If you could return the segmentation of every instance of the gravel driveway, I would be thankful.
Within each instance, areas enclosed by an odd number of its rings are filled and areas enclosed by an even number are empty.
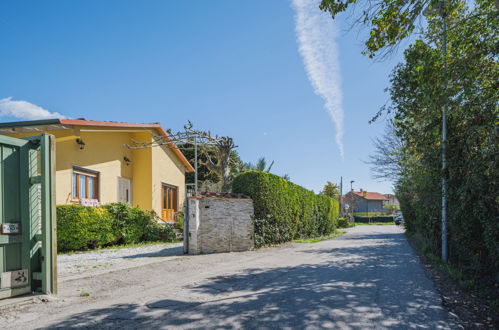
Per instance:
[[[133,267],[143,266],[152,263],[164,261],[183,255],[183,243],[167,243],[165,244],[158,244],[127,248],[106,249],[68,254],[58,255],[58,275],[60,283],[68,280],[72,280],[85,277],[90,277],[113,271],[121,270]]]
[[[51,301],[5,312],[0,318],[0,325],[10,329],[57,328],[133,329],[210,328],[224,329],[243,328],[269,329],[274,328],[315,329],[321,328],[344,329],[409,329],[413,328],[440,329],[456,329],[441,305],[441,299],[408,244],[401,230],[394,226],[359,226],[348,230],[347,234],[322,242],[310,244],[293,244],[247,252],[177,257],[173,259],[107,273],[103,276],[94,276],[64,281],[60,286],[59,296]],[[88,292],[88,296],[80,296],[82,291]]]

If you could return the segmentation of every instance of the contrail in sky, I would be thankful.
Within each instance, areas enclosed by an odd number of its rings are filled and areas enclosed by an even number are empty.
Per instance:
[[[51,112],[39,106],[26,101],[20,100],[14,100],[10,97],[0,99],[0,117],[5,116],[14,117],[22,119],[33,120],[42,119],[65,118],[64,116],[59,113],[55,112]]]
[[[341,79],[338,55],[338,47],[335,40],[337,35],[337,29],[330,15],[324,12],[320,11],[319,6],[320,0],[292,0],[293,7],[295,11],[295,26],[299,47],[299,51],[303,59],[307,75],[314,89],[315,93],[323,98],[325,102],[325,106],[336,128],[336,141],[342,158],[344,157],[343,136],[343,115],[342,102]]]

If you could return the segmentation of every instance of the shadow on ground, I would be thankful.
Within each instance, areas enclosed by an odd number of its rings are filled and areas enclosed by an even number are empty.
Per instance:
[[[115,305],[108,308],[91,310],[71,317],[51,326],[51,328],[76,328],[83,327],[106,328],[144,328],[175,327],[196,328],[203,327],[223,329],[236,328],[330,328],[353,329],[380,328],[400,329],[417,328],[448,328],[444,311],[440,308],[440,302],[424,272],[418,264],[403,235],[392,234],[357,236],[346,240],[355,239],[359,240],[358,246],[336,249],[324,248],[324,244],[307,247],[299,252],[307,255],[308,264],[298,266],[263,269],[248,269],[243,273],[208,278],[199,284],[185,287],[182,294],[169,297],[165,291],[165,299],[152,301],[144,305],[136,304]],[[189,296],[198,298],[186,302],[177,298]]]
[[[176,246],[174,247],[167,247],[161,250],[155,252],[143,253],[136,254],[134,255],[124,256],[121,258],[128,259],[142,258],[149,257],[164,257],[169,256],[184,255],[183,250],[183,246]]]

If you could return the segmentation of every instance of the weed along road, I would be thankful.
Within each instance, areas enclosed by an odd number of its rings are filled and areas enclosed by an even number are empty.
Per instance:
[[[47,302],[1,311],[0,323],[4,329],[58,328],[132,329],[175,328],[297,328],[378,329],[436,328],[453,329],[447,313],[441,306],[441,299],[406,241],[402,230],[394,226],[360,226],[346,230],[346,234],[333,239],[316,243],[296,243],[250,252],[187,256],[85,278],[65,281],[61,285],[60,294]]]

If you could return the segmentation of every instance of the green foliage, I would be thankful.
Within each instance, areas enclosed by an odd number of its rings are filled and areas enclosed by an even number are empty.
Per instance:
[[[296,239],[325,236],[335,232],[338,215],[338,202],[324,195],[317,195],[312,192],[273,174],[255,171],[249,171],[240,174],[234,178],[232,189],[234,193],[240,193],[250,196],[253,200],[254,205],[255,237],[255,245],[258,247],[266,245],[283,243]]]
[[[326,236],[314,238],[304,239],[299,239],[293,240],[293,242],[300,243],[315,243],[334,238],[341,235],[345,234],[347,232],[342,231],[338,231],[336,232],[335,232]]]
[[[115,239],[116,239],[115,243],[120,244],[128,244],[140,242],[146,233],[146,226],[150,223],[153,216],[152,214],[124,203],[114,203],[103,206],[111,213],[113,219],[113,230]]]
[[[355,216],[354,218],[354,222],[357,223],[393,223],[394,221],[394,217],[392,216],[379,216],[367,217]]]
[[[370,1],[348,0],[322,0],[319,8],[324,11],[329,12],[334,19],[340,13],[350,10],[349,13],[355,24],[361,24],[370,29],[369,35],[365,43],[365,50],[363,53],[371,58],[383,50],[392,50],[404,39],[412,34],[415,30],[419,22],[427,16],[431,19],[441,15],[453,16],[455,12],[461,10],[465,3],[463,0],[445,0],[445,7],[441,7],[442,0],[408,0],[404,1],[398,0],[376,0]],[[474,1],[477,3],[489,2],[493,5],[493,1]],[[428,9],[425,16],[424,14],[425,9]],[[357,8],[349,10],[352,6]]]
[[[146,241],[172,241],[175,237],[172,227],[166,224],[159,224],[155,219],[154,213],[141,210],[122,203],[114,203],[100,207],[86,207],[78,205],[61,205],[57,206],[57,230],[58,250],[62,252],[67,251],[83,250],[118,244],[131,244]]]
[[[450,28],[447,33],[447,56],[445,65],[441,48],[441,18],[431,18],[423,40],[418,40],[404,52],[405,61],[396,67],[392,75],[390,88],[391,104],[387,109],[393,116],[394,133],[402,143],[397,160],[398,169],[396,187],[406,228],[410,232],[419,234],[433,253],[438,254],[441,248],[441,205],[442,177],[448,178],[448,227],[449,259],[454,266],[473,274],[499,274],[499,233],[497,188],[497,179],[499,175],[497,160],[497,126],[499,95],[497,84],[499,73],[497,59],[497,27],[499,23],[494,1],[476,1],[476,7],[469,9],[463,6],[456,9],[448,18]],[[447,121],[448,133],[447,155],[448,171],[441,172],[441,109],[447,107]]]
[[[340,187],[336,184],[333,183],[329,181],[324,185],[322,192],[321,193],[335,200],[338,200],[340,195]]]
[[[184,213],[183,211],[179,211],[178,210],[176,219],[173,225],[173,227],[182,233],[184,229]]]
[[[113,233],[113,217],[106,209],[98,207],[87,207],[76,205],[62,205],[57,207],[57,231],[58,251],[78,250],[82,250],[99,247],[109,244],[115,240]]]
[[[399,210],[400,209],[398,205],[396,204],[390,204],[388,203],[384,205],[384,209],[385,209],[390,213],[394,213],[394,212]]]
[[[348,218],[345,217],[341,217],[338,219],[338,223],[337,227],[340,228],[347,228],[355,226],[349,222]]]
[[[274,161],[273,160],[269,166],[267,166],[267,162],[265,158],[266,157],[262,157],[258,159],[256,165],[255,165],[250,162],[244,164],[245,171],[246,170],[254,170],[258,171],[267,172],[269,173],[274,163]]]
[[[160,241],[174,241],[176,237],[171,224],[163,223],[159,223],[156,221],[150,221],[145,228],[145,232],[143,237],[143,241],[151,241],[155,242]]]

